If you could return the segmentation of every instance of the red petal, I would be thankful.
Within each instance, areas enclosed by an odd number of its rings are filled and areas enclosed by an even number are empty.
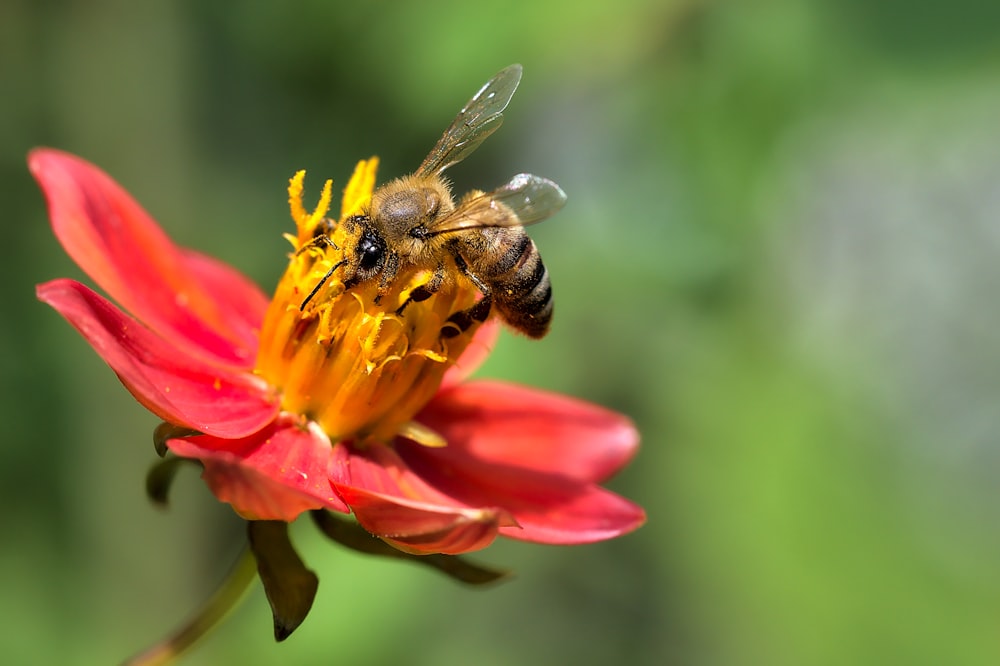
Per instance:
[[[334,494],[329,476],[332,459],[330,442],[323,434],[295,426],[290,420],[282,419],[250,437],[236,440],[202,436],[168,440],[167,445],[178,456],[200,459],[205,467],[203,478],[219,500],[230,503],[238,514],[249,520],[278,520],[290,522],[304,511],[323,508],[347,513],[349,508]]]
[[[227,325],[245,345],[247,349],[257,350],[259,331],[269,304],[269,299],[258,286],[241,273],[230,266],[214,258],[192,250],[183,250],[186,267],[198,281],[203,289],[211,293],[224,295],[224,299],[215,302]],[[248,358],[251,363],[256,359],[252,356]]]
[[[125,386],[141,404],[165,421],[221,437],[242,437],[261,429],[276,418],[279,404],[265,383],[248,372],[238,372],[190,357],[117,309],[114,305],[85,286],[72,280],[62,279],[39,285],[36,290],[38,298],[52,306],[76,328],[119,377]]]
[[[336,447],[332,479],[337,491],[354,512],[359,523],[368,531],[400,548],[411,552],[456,554],[481,549],[494,541],[499,525],[512,525],[513,521],[506,512],[495,508],[483,508],[464,505],[430,487],[410,471],[391,448],[376,443],[359,452],[342,445]]]
[[[476,332],[469,344],[453,366],[447,370],[442,380],[439,390],[444,390],[459,384],[479,368],[493,350],[499,336],[501,328],[499,319],[493,318],[483,324]]]
[[[340,493],[354,512],[360,525],[366,530],[405,552],[429,554],[433,553],[460,554],[482,549],[490,545],[498,534],[497,511],[482,509],[447,510],[431,506],[422,505],[352,487],[337,487]]]
[[[502,506],[517,522],[517,527],[501,526],[502,535],[522,540],[558,544],[574,544],[594,542],[619,536],[638,528],[646,519],[642,508],[623,498],[594,484],[572,479],[553,472],[546,473],[505,465],[490,465],[453,455],[444,458],[440,452],[461,447],[461,442],[450,440],[446,449],[432,449],[401,441],[398,447],[400,456],[424,482],[470,506]]]
[[[207,269],[200,259],[191,257],[175,246],[151,218],[121,186],[94,165],[70,154],[48,149],[37,149],[29,154],[29,167],[46,195],[53,230],[63,246],[76,263],[114,299],[152,329],[195,355],[247,368],[251,367],[255,357],[256,341],[242,321],[232,319],[232,308],[227,302],[232,294],[245,301],[248,287],[245,279],[231,279],[235,273]]]
[[[449,464],[480,467],[483,474],[497,466],[509,466],[593,482],[603,481],[629,461],[638,448],[639,434],[627,417],[599,406],[558,394],[496,381],[477,381],[464,384],[438,394],[418,417],[419,421],[444,436],[449,445],[433,452]]]
[[[468,383],[439,394],[417,419],[442,435],[449,444],[442,448],[427,448],[405,440],[397,442],[398,457],[427,484],[466,506],[496,506],[507,510],[517,521],[520,528],[503,527],[500,533],[510,537],[548,543],[584,543],[616,537],[642,525],[646,516],[640,507],[595,485],[626,463],[637,449],[638,435],[628,418],[597,406],[552,393],[496,382]]]
[[[551,480],[549,480],[549,501],[533,503],[527,502],[519,506],[507,506],[518,521],[520,527],[500,527],[501,534],[507,537],[531,542],[568,545],[595,542],[615,538],[635,530],[646,521],[646,513],[641,507],[618,495],[597,486],[577,487],[563,496],[555,499]]]

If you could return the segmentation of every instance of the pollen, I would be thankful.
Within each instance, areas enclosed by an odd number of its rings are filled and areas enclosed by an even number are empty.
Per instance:
[[[377,159],[360,161],[345,189],[339,222],[326,217],[330,207],[332,183],[327,180],[315,210],[308,212],[302,202],[305,172],[298,172],[289,182],[289,203],[297,234],[287,236],[293,246],[288,267],[280,281],[262,327],[255,372],[280,392],[283,411],[317,423],[333,442],[349,441],[361,446],[368,441],[391,442],[398,434],[436,447],[446,443],[411,420],[436,393],[444,374],[470,342],[478,323],[456,335],[454,326],[445,324],[451,315],[474,305],[477,293],[470,287],[450,283],[419,303],[409,296],[434,277],[431,271],[403,266],[390,285],[380,286],[378,279],[347,286],[342,280],[340,267],[353,262],[352,250],[357,244],[344,220],[366,208],[374,188]]]

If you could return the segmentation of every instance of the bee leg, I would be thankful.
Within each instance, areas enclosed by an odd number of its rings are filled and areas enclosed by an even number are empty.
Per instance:
[[[466,331],[475,323],[484,323],[490,314],[492,306],[492,299],[488,294],[468,309],[458,311],[453,314],[447,319],[445,324],[441,329],[441,337],[446,339],[454,337]]]
[[[429,298],[434,294],[438,292],[444,281],[445,275],[444,266],[439,266],[430,281],[413,289],[407,298],[394,313],[397,315],[402,315],[405,308],[412,302],[420,302]]]
[[[451,338],[465,332],[476,322],[483,323],[489,317],[492,307],[492,296],[491,289],[475,275],[469,271],[467,264],[457,251],[452,253],[459,269],[473,284],[482,293],[483,298],[468,308],[454,313],[450,316],[441,330],[441,338]]]
[[[327,236],[332,235],[338,224],[337,220],[329,218],[323,218],[316,226],[313,233],[314,238],[317,238],[321,236]]]
[[[398,255],[394,252],[391,252],[386,255],[384,267],[382,269],[382,275],[380,279],[378,293],[374,300],[374,305],[379,305],[384,294],[388,292],[398,272],[400,263]]]
[[[297,256],[308,249],[322,245],[324,245],[335,250],[339,250],[340,249],[325,232],[323,233],[319,233],[313,237],[310,241],[298,249],[295,254]]]

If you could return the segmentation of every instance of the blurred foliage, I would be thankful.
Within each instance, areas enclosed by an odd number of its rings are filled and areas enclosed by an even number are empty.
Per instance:
[[[58,276],[82,277],[52,237],[23,156],[32,145],[54,145],[95,161],[125,185],[179,242],[219,256],[269,286],[284,267],[287,178],[303,167],[316,194],[327,176],[343,185],[356,159],[380,154],[384,179],[413,169],[469,95],[502,65],[523,62],[526,76],[501,132],[451,174],[459,189],[496,185],[520,170],[552,177],[571,195],[566,212],[532,230],[554,279],[558,305],[554,331],[542,343],[506,337],[482,373],[570,392],[632,414],[644,435],[640,456],[611,486],[648,507],[649,525],[619,541],[572,549],[499,542],[479,558],[519,572],[515,580],[485,591],[463,589],[425,570],[332,548],[303,521],[291,534],[321,581],[315,611],[289,641],[273,644],[267,603],[259,590],[187,663],[502,664],[1000,664],[1000,535],[996,497],[1000,460],[1000,313],[994,303],[1000,278],[997,8],[970,0],[954,3],[647,0],[478,4],[451,0],[397,3],[8,0],[0,5],[0,164],[10,252],[1,264],[5,312],[0,329],[5,444],[0,450],[5,529],[0,556],[4,660],[10,663],[108,664],[157,639],[209,594],[239,550],[243,527],[190,473],[182,473],[166,513],[147,504],[142,487],[154,424],[71,329],[33,298],[32,285]]]

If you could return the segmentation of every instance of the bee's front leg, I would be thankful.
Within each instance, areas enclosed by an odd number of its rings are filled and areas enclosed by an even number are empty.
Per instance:
[[[398,255],[394,252],[388,252],[385,257],[377,294],[373,301],[375,305],[380,305],[383,297],[390,291],[392,287],[400,266],[400,260]]]

